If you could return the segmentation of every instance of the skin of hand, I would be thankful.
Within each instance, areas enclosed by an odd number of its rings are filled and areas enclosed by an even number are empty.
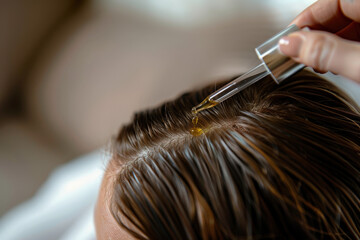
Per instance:
[[[282,38],[279,42],[279,48],[282,53],[291,57],[295,60],[315,69],[316,71],[323,72],[330,71],[348,78],[360,83],[360,0],[319,0],[310,6],[295,18],[291,24],[296,24],[299,28],[309,27],[312,31],[299,31]]]

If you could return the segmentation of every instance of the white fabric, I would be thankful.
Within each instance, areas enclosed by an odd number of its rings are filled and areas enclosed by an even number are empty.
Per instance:
[[[6,214],[0,220],[0,240],[50,240],[54,239],[65,240],[75,239],[80,240],[88,240],[95,239],[95,234],[93,222],[93,211],[103,172],[107,159],[106,155],[101,151],[97,151],[73,161],[61,167],[53,173],[47,181],[34,197]]]

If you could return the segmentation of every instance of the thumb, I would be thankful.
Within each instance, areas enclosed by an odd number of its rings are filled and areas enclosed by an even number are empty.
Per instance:
[[[279,48],[282,53],[291,57],[296,61],[300,62],[321,72],[325,72],[330,71],[334,73],[339,74],[355,81],[360,82],[360,45],[359,43],[343,39],[331,33],[320,31],[301,31],[289,35],[280,39],[279,44]]]

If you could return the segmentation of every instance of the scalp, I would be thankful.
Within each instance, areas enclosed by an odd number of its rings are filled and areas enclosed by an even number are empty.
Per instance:
[[[122,128],[114,143],[113,162],[118,163],[119,170],[116,177],[112,199],[112,213],[119,224],[140,239],[234,239],[249,238],[318,239],[325,235],[335,240],[339,236],[359,236],[359,207],[360,165],[358,158],[360,151],[360,119],[357,106],[330,83],[308,72],[302,72],[278,87],[269,77],[249,88],[222,104],[201,113],[199,117],[199,123],[205,132],[196,138],[189,133],[191,126],[191,109],[216,89],[212,86],[188,93],[157,108],[136,114],[132,122]],[[123,223],[123,217],[131,222],[131,227]]]

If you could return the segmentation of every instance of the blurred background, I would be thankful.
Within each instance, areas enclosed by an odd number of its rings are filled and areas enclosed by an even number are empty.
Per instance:
[[[124,123],[130,120],[133,112],[157,105],[182,93],[210,82],[227,79],[245,71],[259,63],[253,49],[289,24],[292,19],[315,0],[93,0],[89,1],[71,0],[1,0],[0,5],[0,190],[0,216],[16,205],[32,196],[53,170],[62,164],[105,145]],[[347,81],[341,81],[344,88],[359,101],[359,87]]]

